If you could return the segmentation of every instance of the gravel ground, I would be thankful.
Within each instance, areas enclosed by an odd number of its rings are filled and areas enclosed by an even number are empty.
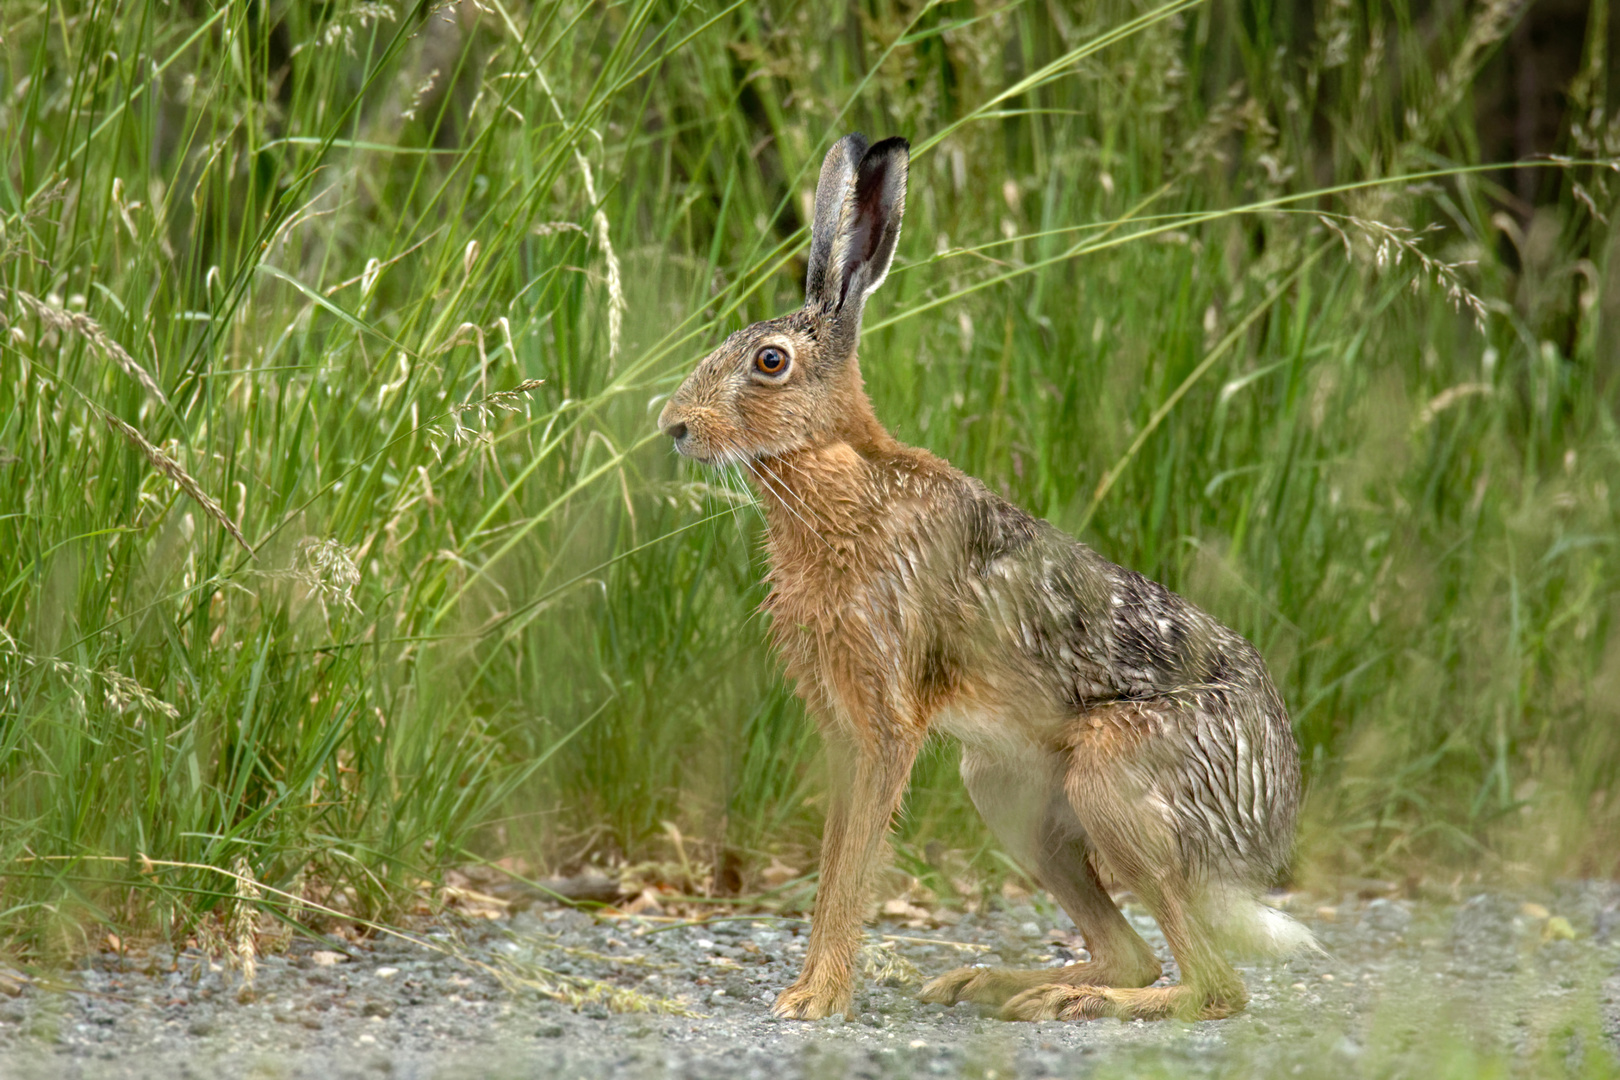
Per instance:
[[[1041,904],[1019,904],[931,930],[874,925],[867,952],[878,972],[856,996],[856,1017],[805,1024],[773,1021],[767,1005],[797,971],[808,927],[797,921],[745,917],[690,927],[631,920],[597,921],[575,910],[532,910],[457,933],[462,949],[497,969],[523,972],[532,963],[685,1004],[699,1016],[611,1012],[597,1004],[576,1008],[505,986],[486,970],[419,946],[382,939],[340,955],[301,941],[283,955],[262,958],[252,987],[194,950],[93,958],[48,991],[36,983],[0,1000],[0,1077],[630,1077],[753,1078],[932,1076],[1033,1077],[1084,1075],[1407,1075],[1496,1056],[1535,1073],[1592,1063],[1620,1045],[1620,885],[1585,881],[1530,895],[1485,892],[1455,903],[1376,899],[1292,907],[1318,934],[1330,955],[1243,967],[1253,997],[1248,1011],[1227,1021],[1197,1023],[1002,1023],[977,1006],[923,1006],[913,1000],[918,980],[966,963],[1060,964],[1080,950],[1067,917]],[[1132,920],[1168,960],[1151,918],[1127,905]]]

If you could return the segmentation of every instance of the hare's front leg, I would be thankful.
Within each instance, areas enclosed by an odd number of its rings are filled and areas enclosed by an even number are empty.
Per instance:
[[[812,1020],[848,1010],[854,987],[854,965],[860,942],[872,867],[907,784],[918,747],[916,739],[892,741],[871,737],[862,747],[843,743],[836,737],[829,739],[832,798],[824,829],[819,880],[806,959],[799,978],[779,995],[771,1011],[782,1018]]]

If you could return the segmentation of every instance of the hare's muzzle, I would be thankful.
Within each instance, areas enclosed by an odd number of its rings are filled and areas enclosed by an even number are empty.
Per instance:
[[[673,400],[665,405],[658,419],[658,427],[664,434],[672,439],[676,450],[684,456],[692,456],[695,442],[692,431],[683,415],[685,410]]]

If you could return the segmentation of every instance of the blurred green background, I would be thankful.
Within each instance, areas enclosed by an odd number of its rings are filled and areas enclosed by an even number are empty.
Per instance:
[[[686,369],[732,329],[800,303],[809,202],[822,153],[846,130],[913,140],[910,199],[895,271],[868,309],[862,368],[883,420],[1116,560],[1169,584],[1254,640],[1268,659],[1297,725],[1309,792],[1295,879],[1612,876],[1620,849],[1620,554],[1616,542],[1620,289],[1611,273],[1619,134],[1608,72],[1616,35],[1606,3],[1455,4],[1375,0],[1128,2],[583,3],[0,2],[0,938],[24,953],[76,948],[98,930],[181,929],[234,890],[222,867],[385,919],[448,866],[518,853],[540,872],[666,856],[673,825],[718,892],[756,889],[765,863],[811,866],[821,815],[816,739],[764,642],[758,511],[740,478],[679,464],[651,421]],[[1007,869],[959,787],[953,746],[938,744],[919,763],[896,843],[903,868],[993,888]]]

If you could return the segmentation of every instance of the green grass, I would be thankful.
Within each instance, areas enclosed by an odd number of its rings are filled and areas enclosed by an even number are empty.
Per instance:
[[[555,861],[663,851],[669,821],[710,861],[808,854],[820,823],[815,739],[765,645],[757,516],[735,479],[679,466],[651,427],[657,403],[724,333],[801,301],[805,205],[822,152],[844,130],[908,134],[917,150],[898,265],[869,310],[862,365],[880,414],[901,438],[929,447],[1107,554],[1184,592],[1260,645],[1292,708],[1311,786],[1300,871],[1613,873],[1620,827],[1620,652],[1613,310],[1607,169],[1542,162],[1544,202],[1528,226],[1478,151],[1471,94],[1510,27],[1490,19],[1323,2],[1312,25],[1261,5],[862,4],[829,18],[817,4],[497,3],[458,36],[379,5],[4,3],[0,20],[0,289],[0,930],[18,950],[76,949],[101,929],[180,928],[233,892],[231,880],[197,868],[143,873],[137,856],[226,869],[241,860],[279,889],[314,878],[362,915],[384,915],[466,849]],[[910,868],[939,840],[993,878],[999,864],[941,745],[919,765],[900,840]],[[134,428],[239,526],[252,555],[107,416]],[[1573,103],[1606,132],[1600,27]],[[1583,163],[1610,153],[1602,140],[1567,131],[1561,148]]]

